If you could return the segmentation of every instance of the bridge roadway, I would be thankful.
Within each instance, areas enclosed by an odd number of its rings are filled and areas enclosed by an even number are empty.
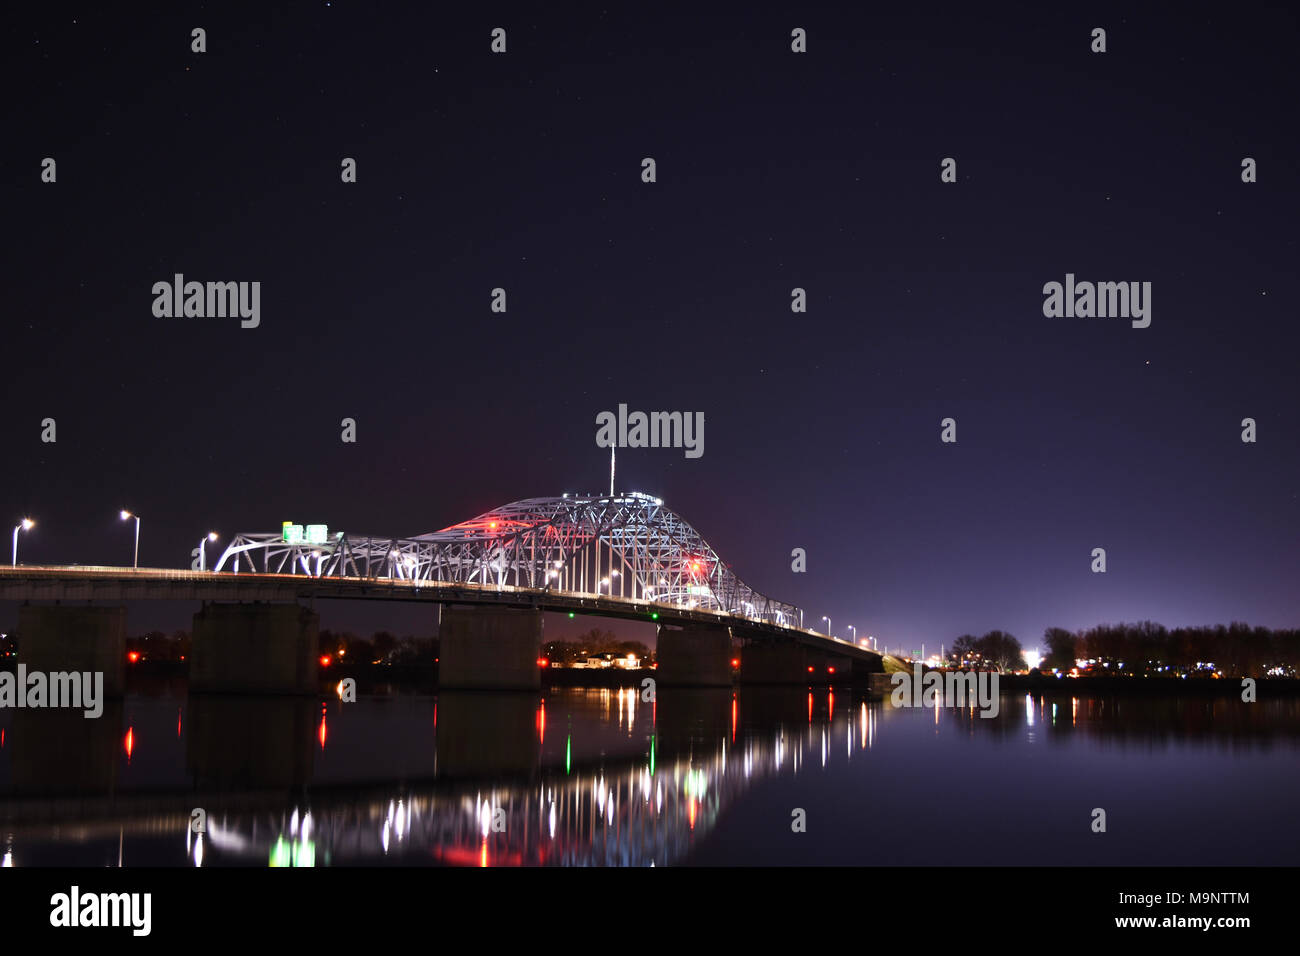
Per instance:
[[[430,604],[480,606],[590,615],[638,621],[672,627],[726,629],[743,642],[789,645],[820,655],[828,655],[864,670],[879,670],[881,654],[810,629],[790,628],[759,619],[716,611],[637,599],[516,586],[405,580],[394,578],[317,577],[299,574],[211,572],[75,565],[0,567],[0,600],[27,602],[121,602],[143,600],[282,603],[322,600],[361,600],[425,602]]]

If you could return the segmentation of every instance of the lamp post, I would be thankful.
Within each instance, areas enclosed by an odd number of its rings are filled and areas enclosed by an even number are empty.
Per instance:
[[[126,510],[121,510],[120,515],[121,520],[125,520],[134,518],[135,522],[135,539],[133,561],[133,569],[138,570],[138,549],[140,526],[140,517]]]
[[[200,571],[206,571],[205,556],[205,544],[210,541],[215,542],[219,536],[214,532],[209,532],[205,537],[200,540],[199,548],[200,566]]]
[[[856,634],[856,628],[852,625],[847,625],[848,629],[852,632],[852,640],[855,645],[857,643]]]
[[[827,616],[822,616],[822,619],[827,622],[828,628],[827,632],[829,636],[833,636],[831,629],[832,628],[831,619]]]
[[[17,547],[19,531],[26,531],[31,529],[35,523],[31,518],[24,518],[19,524],[15,526],[13,533],[13,550],[12,565],[16,567]]]

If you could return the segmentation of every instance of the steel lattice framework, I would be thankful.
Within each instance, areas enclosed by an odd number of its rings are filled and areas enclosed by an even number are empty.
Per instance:
[[[290,543],[275,534],[237,534],[215,567],[220,572],[229,562],[237,572],[242,557],[257,571],[329,577],[384,578],[411,581],[520,587],[599,595],[717,611],[788,627],[800,626],[800,609],[760,594],[744,584],[699,533],[658,498],[635,492],[610,496],[584,495],[526,499],[508,504],[443,530],[406,539],[363,537],[338,532],[326,544]]]

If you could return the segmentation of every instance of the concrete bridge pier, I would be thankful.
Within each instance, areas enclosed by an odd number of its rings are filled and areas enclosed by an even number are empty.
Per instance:
[[[849,680],[867,680],[872,672],[880,669],[879,661],[853,655],[837,653],[834,649],[810,647],[796,642],[776,639],[753,639],[741,651],[741,679],[743,683],[762,684],[805,684],[822,685]]]
[[[814,676],[807,668],[814,662],[808,660],[811,656],[803,646],[792,641],[765,641],[750,643],[741,650],[741,682],[748,684],[808,684]]]
[[[316,694],[319,688],[318,651],[319,614],[296,604],[244,604],[210,603],[194,615],[188,688],[197,692],[279,694]]]
[[[103,695],[120,698],[124,691],[125,668],[126,608],[70,605],[24,605],[19,608],[18,634],[19,638],[18,660],[27,666],[28,672],[103,672]]]
[[[542,611],[528,608],[480,607],[443,605],[439,629],[439,688],[454,689],[537,690],[542,686],[538,661],[541,651],[543,624]]]
[[[857,680],[862,681],[868,680],[874,667],[870,661],[858,657],[837,653],[833,650],[808,649],[806,653],[805,678],[809,683],[823,685]]]
[[[739,656],[733,648],[731,630],[726,627],[688,624],[683,626],[659,625],[657,632],[657,659],[656,682],[676,686],[730,686],[733,681],[732,659]]]

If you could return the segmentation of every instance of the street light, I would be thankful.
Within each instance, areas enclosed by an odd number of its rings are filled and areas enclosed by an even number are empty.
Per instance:
[[[134,518],[135,522],[135,539],[133,563],[133,569],[138,569],[138,549],[140,526],[140,517],[126,510],[121,510],[120,515],[121,520],[125,520]]]
[[[210,541],[215,542],[218,538],[217,532],[209,532],[204,538],[200,540],[199,548],[200,564],[200,571],[206,571],[205,560],[205,544]]]
[[[20,530],[25,531],[29,530],[34,526],[35,522],[29,518],[24,518],[19,524],[15,526],[13,533],[13,554],[12,563],[16,568],[16,562],[18,535]]]
[[[852,631],[853,638],[853,643],[857,644],[856,633],[856,628],[852,625],[847,625],[848,629]]]
[[[831,629],[831,619],[827,616],[822,616],[822,619],[827,622],[828,628],[827,635],[833,636]]]

